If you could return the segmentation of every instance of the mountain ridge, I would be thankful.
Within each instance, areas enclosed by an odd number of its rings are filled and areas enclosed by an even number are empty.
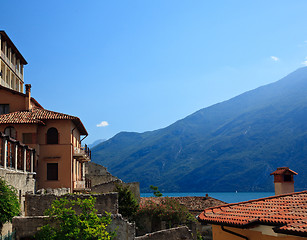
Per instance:
[[[307,131],[307,123],[303,120],[307,118],[307,67],[299,69],[276,82],[248,91],[226,101],[201,109],[182,119],[164,128],[142,133],[122,132],[93,148],[93,161],[108,167],[111,172],[126,181],[140,181],[142,191],[146,191],[150,184],[157,185],[162,191],[236,191],[271,191],[273,187],[273,182],[269,175],[275,168],[288,163],[289,167],[295,168],[298,156],[291,155],[295,148],[299,153],[307,153],[307,148],[296,149],[306,141]],[[298,180],[299,187],[306,187],[301,180]],[[307,180],[306,173],[301,178]],[[307,165],[302,163],[302,167],[306,169]],[[247,180],[252,176],[255,181]],[[275,160],[279,155],[280,161]],[[240,182],[246,182],[243,186]]]

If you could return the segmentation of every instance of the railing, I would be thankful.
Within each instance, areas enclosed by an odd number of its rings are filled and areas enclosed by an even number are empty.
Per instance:
[[[1,82],[0,85],[1,85],[8,88],[11,88],[8,83],[6,83],[6,81],[4,79],[2,74],[2,77],[0,76],[0,80],[1,80]],[[2,73],[3,74],[3,73]]]
[[[4,53],[0,50],[1,54],[1,57],[3,60],[10,68],[18,77],[19,78],[22,80],[23,78],[22,74],[18,69],[16,66],[17,65],[14,65]],[[20,67],[21,69],[21,66]]]
[[[74,150],[74,152],[75,154],[79,154],[84,156],[90,160],[91,158],[91,151],[87,146],[86,144],[85,147],[81,147],[79,148],[75,147]]]
[[[0,168],[8,169],[18,171],[29,172],[34,173],[35,171],[35,150],[30,148],[26,145],[22,144],[18,141],[9,137],[2,133],[0,133]]]
[[[91,180],[86,178],[85,181],[85,188],[86,188],[90,189],[91,187]]]

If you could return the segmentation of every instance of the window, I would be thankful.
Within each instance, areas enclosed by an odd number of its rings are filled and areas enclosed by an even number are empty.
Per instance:
[[[58,163],[47,163],[47,180],[58,180]]]
[[[56,128],[49,128],[47,132],[47,144],[58,144],[58,132]]]
[[[0,104],[0,115],[9,113],[9,104]]]
[[[26,144],[32,144],[33,142],[33,134],[31,133],[23,133],[23,143]]]
[[[291,182],[292,180],[292,175],[284,175],[284,181],[287,182]]]
[[[16,131],[14,127],[8,126],[10,127],[5,128],[4,133],[6,135],[11,137],[12,138],[16,139],[17,137]]]

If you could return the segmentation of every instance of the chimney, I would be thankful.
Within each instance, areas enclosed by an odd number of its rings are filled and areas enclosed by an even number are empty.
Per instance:
[[[31,108],[31,84],[25,84],[26,90],[26,98],[25,102],[26,100],[25,104],[26,110],[31,110],[32,106]]]
[[[273,172],[269,175],[274,175],[275,195],[285,194],[294,192],[294,183],[293,176],[298,174],[287,167],[280,167],[275,171]]]

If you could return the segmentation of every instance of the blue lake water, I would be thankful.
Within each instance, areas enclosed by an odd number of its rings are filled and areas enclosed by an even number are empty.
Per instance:
[[[274,192],[209,192],[205,193],[162,193],[164,197],[168,196],[169,197],[174,197],[195,196],[206,196],[207,193],[209,196],[228,203],[233,203],[245,201],[272,196],[276,195],[275,194]],[[153,193],[141,193],[141,197],[153,197]]]

